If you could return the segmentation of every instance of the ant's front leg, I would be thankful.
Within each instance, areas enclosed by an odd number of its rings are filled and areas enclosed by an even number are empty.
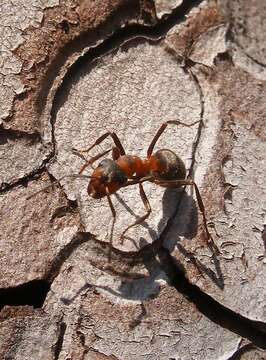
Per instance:
[[[125,151],[121,143],[119,138],[118,137],[115,132],[107,132],[98,138],[89,148],[81,150],[78,150],[78,152],[88,152],[93,149],[93,148],[101,143],[109,136],[111,136],[114,142],[114,143],[120,154],[121,155],[125,155]]]
[[[116,219],[116,212],[110,196],[108,187],[106,187],[106,194],[109,206],[111,210],[113,218],[110,235],[109,244],[108,261],[110,264],[111,260],[112,249],[113,239],[113,235],[114,227]]]
[[[80,150],[74,149],[73,148],[74,153],[75,153],[84,160],[85,160],[85,164],[80,168],[79,174],[80,174],[84,171],[86,167],[91,166],[92,168],[92,164],[100,158],[107,154],[108,153],[112,150],[112,154],[113,160],[117,160],[120,156],[125,155],[125,151],[116,133],[112,132],[107,132],[101,136],[87,149]],[[80,153],[87,152],[88,152],[105,140],[108,136],[111,136],[116,146],[113,148],[96,155],[89,160],[88,160]]]
[[[79,172],[79,174],[83,174],[81,173],[89,166],[91,166],[94,170],[94,167],[92,166],[95,161],[109,153],[111,150],[112,152],[112,156],[113,160],[117,160],[120,156],[120,155],[119,151],[117,147],[113,147],[115,148],[109,149],[93,157],[88,160],[81,154],[77,151],[75,149],[74,153],[76,154],[84,160],[85,160],[85,163],[81,168]]]
[[[99,154],[98,154],[90,159],[88,161],[84,156],[85,163],[81,168],[79,172],[79,174],[83,174],[81,173],[89,166],[91,166],[93,169],[92,164],[100,158],[104,156],[109,153],[112,149],[109,149],[105,151]]]

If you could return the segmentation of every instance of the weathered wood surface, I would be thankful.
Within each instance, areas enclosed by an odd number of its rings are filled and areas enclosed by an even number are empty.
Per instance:
[[[198,1],[106,0],[28,1],[2,1],[0,5],[1,66],[0,133],[1,180],[0,235],[1,289],[0,358],[7,359],[198,359],[264,359],[266,344],[266,289],[265,276],[266,232],[265,228],[266,198],[265,64],[265,25],[266,9],[263,2]],[[128,234],[134,241],[118,242],[121,232],[145,212],[136,186],[124,189],[112,196],[117,215],[114,233],[114,248],[111,266],[107,261],[108,245],[112,216],[106,199],[94,200],[87,196],[87,179],[64,179],[57,183],[64,175],[77,174],[84,161],[71,150],[88,147],[105,131],[115,131],[128,153],[145,157],[148,146],[157,130],[164,121],[178,119],[194,126],[188,127],[169,125],[155,148],[169,148],[179,154],[201,190],[211,233],[221,253],[215,256],[206,245],[201,218],[192,189],[187,188],[187,194],[145,183],[145,191],[151,203],[152,213],[145,223],[131,229]],[[113,143],[107,139],[89,155],[111,148]],[[53,182],[53,186],[35,196],[28,197]]]

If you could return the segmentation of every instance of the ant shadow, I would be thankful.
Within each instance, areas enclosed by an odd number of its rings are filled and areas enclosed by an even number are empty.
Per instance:
[[[197,204],[193,197],[184,190],[182,189],[172,189],[166,188],[162,201],[162,217],[158,224],[157,232],[146,222],[141,223],[140,226],[142,226],[148,230],[151,238],[156,239],[161,238],[161,243],[172,253],[176,247],[185,258],[189,259],[198,270],[202,276],[208,276],[216,286],[222,290],[224,287],[224,280],[220,265],[220,261],[216,254],[212,252],[211,258],[213,262],[214,270],[213,270],[196,258],[194,254],[185,248],[182,244],[182,237],[191,240],[198,234],[199,214]],[[120,195],[116,193],[115,196],[128,212],[137,219],[138,215],[124,202]],[[139,249],[149,244],[144,238],[140,238],[139,243]],[[137,248],[136,243],[132,238],[125,237],[134,242]]]
[[[162,217],[158,224],[157,231],[150,227],[148,223],[144,222],[140,225],[147,229],[151,237],[161,241],[160,244],[168,249],[171,254],[177,248],[183,256],[191,261],[203,277],[207,276],[220,289],[224,289],[224,281],[220,266],[220,262],[214,252],[211,257],[215,271],[208,267],[195,257],[195,255],[184,247],[181,243],[183,237],[191,240],[198,234],[198,221],[199,213],[196,202],[191,195],[182,189],[169,189],[167,188],[163,194],[162,205]],[[161,287],[161,281],[168,283],[168,278],[164,274],[160,261],[154,257],[148,258],[142,262],[148,273],[145,277],[134,280],[134,281],[124,278],[118,288],[114,289],[109,286],[97,285],[92,284],[84,278],[85,282],[83,286],[78,290],[73,297],[60,299],[65,305],[69,305],[77,299],[82,294],[87,293],[87,291],[100,289],[105,291],[114,296],[127,300],[144,302],[148,299],[154,298],[159,294]],[[117,192],[115,196],[128,212],[137,219],[138,215],[126,204]],[[140,237],[139,244],[139,248],[145,247],[148,243],[146,239]],[[179,266],[185,271],[184,266],[178,261]]]

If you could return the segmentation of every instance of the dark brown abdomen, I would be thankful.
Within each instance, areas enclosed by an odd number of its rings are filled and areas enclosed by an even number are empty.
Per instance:
[[[160,167],[164,170],[159,172],[153,171],[151,171],[151,175],[154,175],[156,179],[161,180],[181,180],[186,178],[186,170],[184,162],[172,151],[167,149],[162,149],[153,154],[152,157],[156,160],[157,160],[160,165]]]

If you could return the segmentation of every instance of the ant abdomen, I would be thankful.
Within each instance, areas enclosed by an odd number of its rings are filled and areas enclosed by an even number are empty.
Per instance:
[[[184,162],[172,151],[167,149],[163,149],[158,151],[152,155],[152,160],[157,162],[157,167],[159,171],[157,171],[156,166],[154,170],[151,163],[151,174],[158,180],[167,180],[165,181],[174,180],[182,180],[186,178],[186,168]]]

